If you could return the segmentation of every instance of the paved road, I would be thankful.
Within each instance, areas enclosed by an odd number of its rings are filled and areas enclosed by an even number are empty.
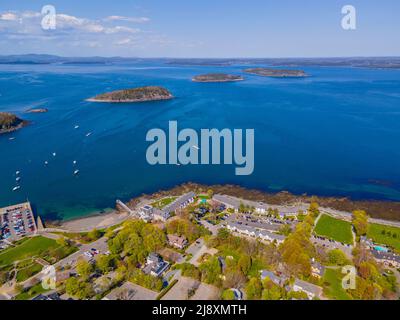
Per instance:
[[[89,244],[82,245],[78,251],[54,264],[54,267],[64,267],[68,265],[73,266],[75,265],[77,261],[80,257],[84,257],[87,261],[88,260],[90,259],[84,255],[84,252],[90,250],[92,247],[100,252],[100,254],[104,254],[108,249],[107,238],[103,237],[96,241]]]

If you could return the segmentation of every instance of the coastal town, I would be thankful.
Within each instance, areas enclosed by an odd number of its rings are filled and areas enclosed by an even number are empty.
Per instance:
[[[115,212],[56,225],[47,225],[28,202],[0,209],[0,300],[247,300],[398,300],[400,295],[400,222],[371,218],[366,211],[358,210],[348,212],[321,206],[316,201],[273,204],[215,192],[212,188],[201,190],[183,190],[179,193],[166,191],[161,194],[140,197],[126,203],[117,199]],[[352,282],[345,268],[354,268],[354,286],[348,284]]]

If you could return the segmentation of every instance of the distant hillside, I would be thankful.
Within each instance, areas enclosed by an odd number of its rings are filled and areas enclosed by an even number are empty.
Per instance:
[[[152,101],[172,99],[173,97],[171,93],[166,89],[162,87],[152,86],[146,86],[148,87],[143,87],[127,89],[115,91],[98,95],[92,98],[88,99],[88,101],[95,102],[109,102],[113,103],[134,102],[139,102]]]

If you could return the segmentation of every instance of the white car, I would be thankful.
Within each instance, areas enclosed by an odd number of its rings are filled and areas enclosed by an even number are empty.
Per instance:
[[[87,251],[83,253],[85,254],[84,255],[88,257],[88,258],[92,258],[93,256],[93,254],[91,252]]]

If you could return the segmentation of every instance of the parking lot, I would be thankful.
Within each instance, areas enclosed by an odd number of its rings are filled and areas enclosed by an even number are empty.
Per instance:
[[[22,237],[28,235],[36,233],[37,230],[31,206],[29,202],[24,203],[3,208],[0,209],[0,240],[13,241],[17,240]]]

